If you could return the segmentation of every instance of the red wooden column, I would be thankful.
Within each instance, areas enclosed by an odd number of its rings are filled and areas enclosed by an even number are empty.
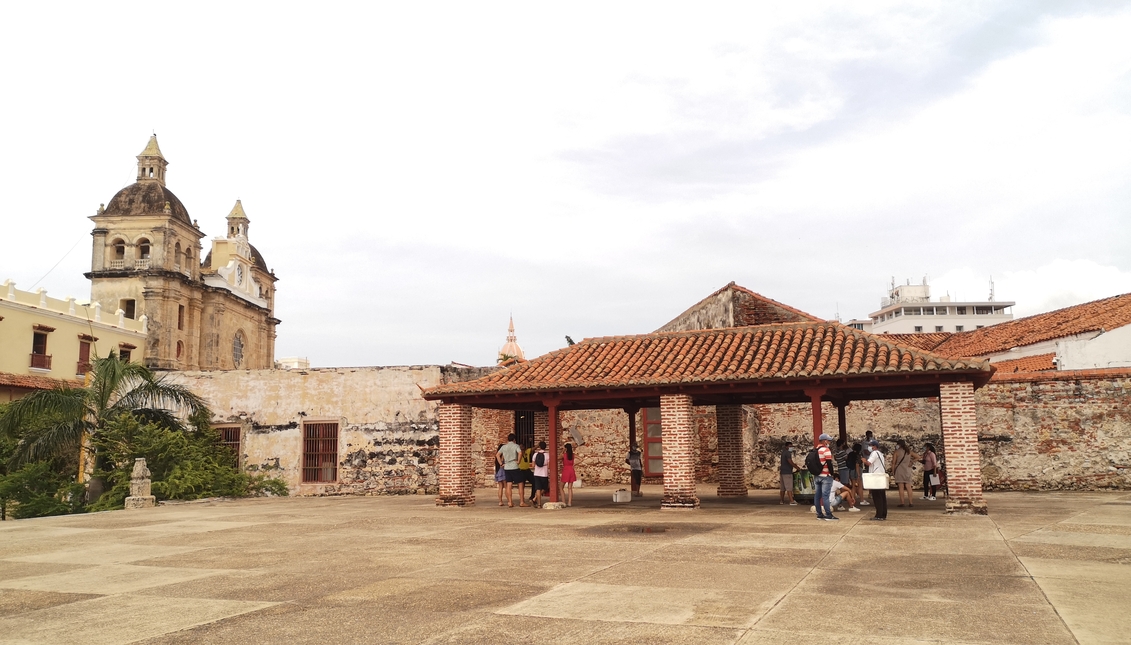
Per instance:
[[[629,432],[629,447],[638,446],[636,432],[636,415],[640,408],[624,408],[624,410],[628,416]]]
[[[698,509],[700,504],[695,485],[695,448],[697,441],[692,414],[692,398],[688,395],[661,395],[660,400],[661,422],[663,437],[663,467],[664,493],[661,509]]]
[[[474,479],[471,456],[472,432],[472,407],[465,405],[441,403],[438,414],[439,420],[438,481],[439,494],[435,504],[442,506],[467,506],[474,505]]]
[[[741,405],[717,405],[715,409],[717,434],[718,464],[718,473],[719,483],[716,495],[723,497],[740,497],[748,495],[744,466],[743,410]]]
[[[552,400],[543,402],[548,409],[548,439],[549,457],[551,465],[550,480],[550,502],[559,502],[558,491],[560,484],[560,471],[558,459],[558,443],[560,431],[559,427],[558,410],[561,401]]]
[[[837,403],[838,419],[839,439],[847,443],[848,437],[847,433],[846,412],[847,402]]]
[[[948,494],[946,507],[947,513],[964,513],[987,514],[988,508],[983,497],[973,383],[967,382],[949,382],[940,384],[940,411],[945,462],[948,482]]]
[[[821,399],[827,390],[824,389],[806,389],[805,394],[810,397],[812,406],[813,447],[818,447],[818,438],[823,432],[823,419],[821,407]]]

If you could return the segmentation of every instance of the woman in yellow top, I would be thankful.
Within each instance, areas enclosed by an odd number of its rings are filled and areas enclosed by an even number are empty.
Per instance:
[[[519,487],[520,507],[526,507],[531,505],[526,503],[527,499],[525,492],[527,484],[530,484],[531,498],[531,502],[534,495],[534,483],[532,466],[531,462],[532,458],[533,448],[525,448],[522,452],[518,464],[521,477]]]

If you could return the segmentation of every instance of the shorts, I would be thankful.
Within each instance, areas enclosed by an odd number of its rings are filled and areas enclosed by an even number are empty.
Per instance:
[[[494,475],[494,481],[501,483],[505,481],[505,472],[506,472],[503,468],[499,468]]]
[[[848,469],[840,469],[838,473],[839,477],[838,478],[840,482],[846,486],[847,486],[851,483],[850,475],[851,471]]]
[[[535,491],[541,491],[545,493],[549,493],[550,489],[549,482],[549,477],[545,477],[533,476],[533,486]]]
[[[845,500],[845,498],[841,496],[834,496],[830,501],[830,506],[834,508],[841,505]]]
[[[525,469],[527,470],[520,469],[521,474],[522,472],[522,477],[521,481],[525,483],[533,485],[534,481],[533,469]]]
[[[522,471],[516,468],[517,469],[505,469],[505,481],[512,484],[521,483],[523,479]]]
[[[856,470],[850,470],[849,473],[850,477],[850,481],[855,482],[860,480],[860,473]]]
[[[786,474],[782,473],[780,476],[780,491],[793,491],[793,474]]]

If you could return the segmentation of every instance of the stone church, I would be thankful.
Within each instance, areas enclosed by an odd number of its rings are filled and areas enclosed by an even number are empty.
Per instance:
[[[90,218],[95,222],[91,271],[84,275],[91,280],[91,302],[100,304],[103,312],[121,312],[127,319],[146,319],[148,333],[143,355],[147,367],[164,370],[272,369],[274,365],[274,346],[278,321],[274,316],[275,276],[258,250],[248,242],[249,219],[239,199],[227,217],[227,234],[211,240],[211,249],[201,262],[204,234],[180,200],[166,187],[167,162],[154,135],[138,157],[137,181],[118,192]]]

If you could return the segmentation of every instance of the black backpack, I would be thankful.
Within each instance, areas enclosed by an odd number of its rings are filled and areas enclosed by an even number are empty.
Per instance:
[[[805,465],[807,470],[814,476],[819,476],[822,472],[823,468],[818,451],[815,447],[807,455],[805,459]]]
[[[534,462],[537,467],[543,467],[545,464],[545,454],[542,452],[537,452],[534,458]]]

